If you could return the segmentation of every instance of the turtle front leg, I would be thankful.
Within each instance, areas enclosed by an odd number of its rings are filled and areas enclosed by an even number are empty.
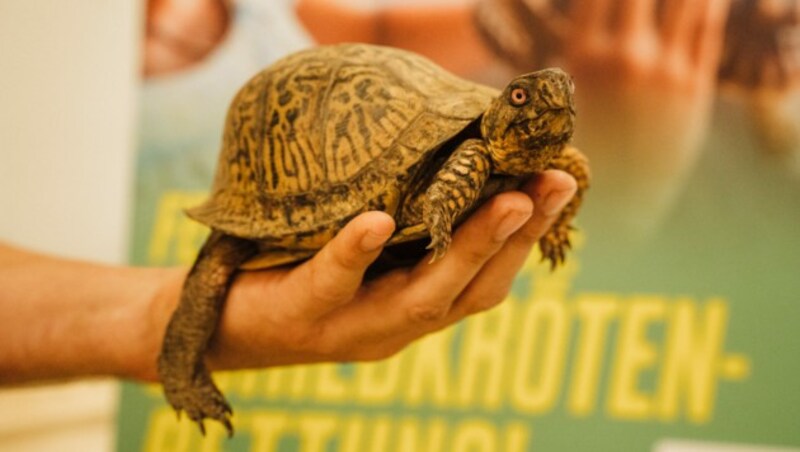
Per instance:
[[[252,242],[216,232],[212,232],[200,252],[184,284],[179,303],[168,324],[158,360],[158,372],[168,401],[177,412],[186,411],[187,415],[200,426],[201,432],[205,433],[203,422],[205,418],[215,419],[223,424],[232,436],[233,430],[229,417],[232,411],[224,397],[214,383],[203,359],[207,346],[216,328],[228,290],[238,267],[255,253],[256,247]]]
[[[539,244],[543,260],[549,260],[553,269],[565,261],[566,251],[571,246],[569,236],[572,220],[576,216],[590,182],[590,174],[588,160],[578,149],[568,145],[559,157],[550,164],[549,168],[562,170],[572,175],[577,180],[577,190],[573,198],[566,206],[546,234],[540,239]]]
[[[482,189],[490,174],[491,168],[491,162],[487,148],[483,141],[476,139],[470,139],[462,143],[449,157],[441,168],[436,174],[425,195],[423,203],[423,219],[431,237],[431,242],[428,248],[433,250],[432,262],[444,256],[451,242],[453,224],[457,218],[474,204],[478,199]]]

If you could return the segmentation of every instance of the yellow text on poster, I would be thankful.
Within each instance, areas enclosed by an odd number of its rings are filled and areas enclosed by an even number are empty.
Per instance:
[[[217,381],[236,405],[245,405],[234,418],[238,430],[250,438],[253,451],[294,440],[302,451],[326,450],[333,443],[341,450],[435,450],[443,442],[452,450],[526,451],[535,441],[536,417],[559,410],[575,418],[598,416],[620,422],[635,421],[702,424],[713,419],[720,385],[747,379],[751,364],[748,356],[726,350],[727,327],[732,314],[724,297],[701,299],[654,294],[571,293],[570,282],[578,267],[575,259],[561,271],[552,274],[531,260],[520,276],[520,283],[530,286],[525,300],[513,295],[495,309],[467,320],[458,326],[427,337],[391,359],[380,362],[344,366],[328,364],[216,375]],[[219,450],[222,446],[222,430],[214,428],[211,437],[200,443],[191,422],[176,423],[174,414],[165,408],[151,413],[147,442],[152,450]],[[202,240],[201,230],[188,228],[177,206],[174,212],[160,211],[161,230],[151,250],[151,256],[176,256],[174,247],[180,246],[180,231],[195,231],[195,239]],[[180,200],[170,200],[171,205],[181,206]]]

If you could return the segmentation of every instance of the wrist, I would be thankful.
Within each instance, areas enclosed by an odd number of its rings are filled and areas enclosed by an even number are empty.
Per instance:
[[[178,302],[182,285],[186,275],[186,270],[182,268],[160,268],[158,269],[142,269],[144,279],[147,281],[147,289],[141,291],[141,298],[134,303],[130,324],[132,328],[125,364],[120,368],[119,377],[135,380],[154,382],[158,380],[156,364],[167,323]]]

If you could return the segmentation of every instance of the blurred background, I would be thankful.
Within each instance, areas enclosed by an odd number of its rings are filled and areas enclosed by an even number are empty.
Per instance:
[[[465,78],[500,87],[515,74],[557,64],[575,77],[578,114],[575,142],[592,160],[593,186],[579,221],[580,231],[572,267],[551,277],[532,264],[520,277],[508,309],[524,310],[555,298],[569,316],[563,381],[583,381],[579,358],[587,326],[581,310],[601,295],[614,302],[607,340],[593,350],[603,370],[592,374],[598,389],[592,403],[577,408],[568,386],[553,395],[553,405],[534,414],[518,411],[513,398],[498,408],[474,407],[483,422],[534,425],[534,437],[519,450],[621,450],[679,451],[797,450],[800,445],[799,335],[795,324],[800,315],[800,78],[800,3],[796,0],[441,0],[437,1],[319,0],[109,0],[101,5],[85,0],[2,0],[0,12],[0,239],[42,251],[107,262],[146,265],[189,264],[205,231],[184,220],[181,209],[201,199],[211,180],[227,103],[244,80],[283,55],[316,44],[363,42],[396,46],[419,52]],[[104,381],[0,392],[0,450],[195,450],[201,443],[171,419],[165,420],[160,393],[135,384]],[[706,419],[694,419],[690,408],[670,414],[657,408],[669,351],[681,333],[673,331],[687,300],[697,314],[724,307],[719,353],[729,352],[711,386],[696,394],[685,388],[688,408],[696,397],[712,400]],[[628,316],[654,298],[667,301],[644,327],[639,343]],[[292,410],[291,397],[280,393],[270,399],[243,396],[233,402],[255,412],[264,406]],[[628,392],[646,408],[629,410],[615,401],[626,386],[614,386],[628,357]],[[419,415],[419,407],[398,402],[381,411],[394,420]],[[305,405],[340,415],[359,403],[347,400],[339,408],[311,398]],[[423,406],[422,415],[451,420],[463,417],[457,410]],[[528,286],[567,287],[546,299]],[[646,344],[644,358],[630,358],[628,343]],[[269,376],[254,372],[243,376],[264,385]],[[474,322],[457,327],[455,337],[467,336]],[[519,344],[511,340],[504,350],[511,357]],[[221,439],[213,435],[207,447],[222,447]],[[245,440],[229,446],[237,451],[249,448]],[[696,324],[686,335],[704,334]],[[455,341],[452,352],[456,356],[464,345]],[[516,333],[522,318],[508,325]],[[296,450],[291,441],[279,450]]]

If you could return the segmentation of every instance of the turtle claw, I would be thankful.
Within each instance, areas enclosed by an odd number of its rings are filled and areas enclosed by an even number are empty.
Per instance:
[[[230,418],[233,412],[231,407],[219,390],[214,384],[206,370],[198,370],[197,374],[192,377],[177,379],[164,384],[166,397],[171,406],[176,410],[179,418],[181,412],[185,411],[188,417],[197,424],[201,433],[205,436],[206,432],[204,420],[209,419],[218,421],[225,427],[229,437],[232,437],[234,430]]]
[[[548,260],[551,265],[551,270],[555,270],[559,266],[565,264],[566,258],[567,250],[571,249],[571,243],[569,237],[569,227],[563,227],[560,228],[556,227],[547,232],[540,240],[539,244],[543,261]]]
[[[442,258],[446,253],[452,241],[451,233],[452,227],[452,223],[448,215],[443,206],[435,206],[429,216],[425,216],[431,238],[431,243],[425,248],[434,251],[429,263],[433,263]]]
[[[438,260],[442,258],[446,253],[448,249],[451,242],[451,239],[449,235],[440,234],[432,235],[431,243],[425,248],[433,251],[433,252],[429,263],[433,263]]]

